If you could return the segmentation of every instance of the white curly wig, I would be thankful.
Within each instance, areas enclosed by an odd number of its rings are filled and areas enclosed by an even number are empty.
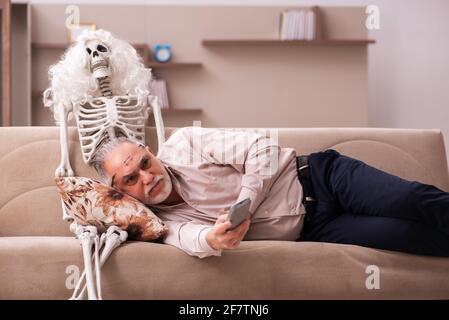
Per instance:
[[[60,120],[58,109],[63,107],[69,112],[79,104],[85,103],[87,99],[101,96],[96,80],[92,75],[89,63],[90,61],[88,52],[86,50],[86,43],[92,40],[96,40],[105,44],[110,51],[109,61],[109,65],[111,69],[111,87],[114,95],[133,95],[137,96],[139,105],[146,105],[148,96],[151,78],[152,78],[151,69],[145,67],[141,58],[133,47],[128,42],[115,38],[110,32],[100,29],[95,31],[85,31],[77,38],[76,42],[67,49],[58,63],[50,67],[49,72],[50,87],[43,94],[44,105],[52,110],[56,121]]]

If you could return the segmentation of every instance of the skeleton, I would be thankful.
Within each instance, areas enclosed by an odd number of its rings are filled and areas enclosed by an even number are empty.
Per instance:
[[[68,117],[71,112],[76,120],[83,159],[86,164],[90,164],[95,157],[95,152],[106,142],[119,136],[127,136],[143,143],[145,142],[145,121],[148,116],[148,109],[151,109],[154,116],[157,133],[159,149],[165,141],[164,128],[158,98],[149,94],[141,96],[131,94],[123,95],[115,95],[111,83],[114,76],[119,76],[112,73],[110,60],[112,48],[108,47],[107,43],[100,41],[101,37],[112,37],[107,31],[97,30],[83,43],[87,60],[85,67],[97,84],[97,90],[81,102],[68,99],[58,99],[58,93],[51,87],[44,92],[44,105],[52,108],[60,128],[61,162],[55,172],[55,176],[74,176],[69,160],[67,130]],[[85,269],[76,286],[71,299],[83,299],[87,288],[88,299],[102,299],[101,286],[101,268],[115,248],[126,241],[127,233],[115,226],[111,226],[108,230],[99,237],[96,227],[78,225],[75,220],[67,214],[65,206],[62,204],[63,220],[72,221],[70,228],[79,241],[83,251],[83,257]],[[80,291],[81,285],[85,279],[85,284]]]

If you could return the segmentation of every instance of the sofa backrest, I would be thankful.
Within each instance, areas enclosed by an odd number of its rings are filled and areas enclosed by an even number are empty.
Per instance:
[[[1,127],[0,132],[0,236],[71,236],[67,222],[62,221],[61,202],[54,183],[54,173],[60,161],[59,127]],[[284,147],[293,147],[299,155],[334,148],[342,153],[362,160],[378,168],[410,180],[415,180],[435,185],[445,190],[449,190],[448,169],[443,138],[440,130],[357,128],[283,128],[278,130],[279,144]],[[99,178],[95,170],[85,165],[82,159],[76,127],[69,127],[68,135],[70,143],[69,151],[71,163],[76,175]],[[146,138],[149,146],[156,152],[157,148],[156,131],[154,127],[147,127]],[[166,137],[168,137],[175,128],[166,128]]]

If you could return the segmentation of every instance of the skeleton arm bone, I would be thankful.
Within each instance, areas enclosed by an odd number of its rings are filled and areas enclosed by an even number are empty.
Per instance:
[[[149,96],[148,99],[152,109],[153,114],[155,121],[156,128],[158,140],[158,153],[162,148],[162,146],[165,142],[165,130],[158,98],[157,96]]]
[[[68,144],[68,134],[67,121],[69,112],[64,106],[60,105],[61,106],[56,106],[60,109],[58,123],[60,130],[60,138],[61,158],[61,162],[55,172],[55,176],[63,177],[74,176],[74,172],[71,167],[69,159]]]

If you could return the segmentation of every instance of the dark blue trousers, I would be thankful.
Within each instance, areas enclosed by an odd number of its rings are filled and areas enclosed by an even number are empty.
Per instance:
[[[408,181],[372,167],[363,162],[340,154],[334,150],[327,150],[323,152],[314,153],[309,156],[309,166],[312,188],[317,200],[314,211],[305,222],[299,241],[313,241],[348,244],[417,254],[449,257],[449,194],[431,185],[424,184],[414,181]]]

